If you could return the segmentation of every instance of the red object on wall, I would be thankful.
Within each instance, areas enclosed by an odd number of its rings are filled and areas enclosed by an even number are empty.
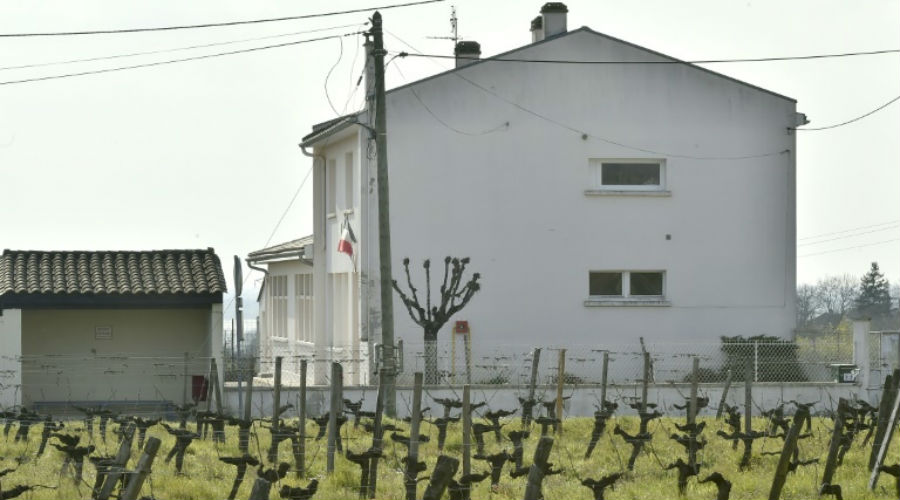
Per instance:
[[[456,333],[465,334],[470,333],[468,321],[455,321],[454,332]]]
[[[207,400],[207,396],[209,384],[207,377],[203,375],[194,375],[192,378],[192,398],[194,402],[205,401]]]

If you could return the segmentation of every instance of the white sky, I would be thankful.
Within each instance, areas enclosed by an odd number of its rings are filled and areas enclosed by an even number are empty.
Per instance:
[[[263,247],[311,165],[296,145],[314,123],[334,117],[325,97],[326,75],[339,59],[340,41],[330,40],[245,54],[75,78],[0,86],[0,211],[3,215],[0,247],[19,249],[137,249],[215,247],[231,280],[231,258]],[[900,3],[893,0],[687,1],[569,0],[569,29],[585,26],[684,60],[803,55],[900,48]],[[829,274],[862,275],[875,260],[895,283],[900,277],[900,111],[899,102],[862,121],[830,131],[801,133],[798,139],[798,282],[810,282]],[[391,4],[402,0],[272,2],[168,1],[146,2],[92,1],[3,2],[0,6],[0,34],[178,25],[288,16]],[[816,127],[841,122],[868,111],[900,94],[900,56],[892,54],[823,60],[706,65],[711,69],[794,98]],[[0,67],[98,57],[229,41],[364,23],[369,14],[357,14],[242,26],[131,34],[0,39]],[[461,37],[481,43],[483,55],[489,56],[530,42],[529,23],[544,2],[456,0]],[[388,51],[409,50],[394,35],[426,53],[452,54],[452,42],[426,38],[449,35],[450,2],[383,11]],[[201,55],[360,30],[348,28],[252,42],[112,60],[0,71],[0,82]],[[343,38],[343,53],[326,86],[339,113],[360,105],[362,91],[352,93],[363,62],[359,36]],[[270,242],[276,243],[311,233],[311,182],[307,182]],[[396,59],[387,69],[388,88],[449,68],[450,60]],[[856,228],[864,229],[811,239],[803,238]],[[245,295],[252,303],[254,282]]]

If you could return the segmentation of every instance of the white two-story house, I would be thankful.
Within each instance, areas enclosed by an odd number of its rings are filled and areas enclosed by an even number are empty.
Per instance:
[[[603,345],[647,342],[718,342],[720,335],[774,335],[789,339],[795,320],[795,185],[796,141],[792,128],[804,122],[792,99],[583,27],[568,31],[565,5],[553,3],[532,24],[531,43],[509,52],[481,59],[478,44],[460,42],[456,68],[388,91],[386,105],[393,275],[404,283],[402,259],[410,257],[417,287],[424,288],[421,260],[441,261],[445,255],[471,258],[470,270],[482,273],[481,290],[457,319],[469,321],[474,351],[556,345]],[[364,112],[319,124],[301,141],[314,166],[314,233],[311,256],[313,303],[309,349],[316,354],[316,376],[323,380],[324,362],[339,348],[369,360],[380,341],[376,167],[371,113]],[[395,294],[395,336],[410,346],[422,344],[422,335]],[[356,236],[353,259],[337,251],[343,225],[349,223]],[[447,347],[452,321],[438,339]],[[421,347],[406,347],[407,356]]]

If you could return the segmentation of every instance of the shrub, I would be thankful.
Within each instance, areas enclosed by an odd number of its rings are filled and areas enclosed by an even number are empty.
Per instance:
[[[722,371],[724,375],[730,368],[734,381],[744,381],[745,373],[748,365],[756,370],[756,381],[763,382],[799,382],[808,381],[798,357],[798,345],[794,342],[781,339],[773,336],[759,335],[746,338],[739,336],[730,337],[726,336],[721,337],[722,342],[721,349],[726,358]]]

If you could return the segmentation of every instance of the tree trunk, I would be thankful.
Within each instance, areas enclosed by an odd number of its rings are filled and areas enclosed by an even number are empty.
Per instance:
[[[424,338],[424,346],[425,368],[424,376],[425,378],[425,384],[438,384],[439,382],[438,364],[437,357],[437,335],[426,332]]]

